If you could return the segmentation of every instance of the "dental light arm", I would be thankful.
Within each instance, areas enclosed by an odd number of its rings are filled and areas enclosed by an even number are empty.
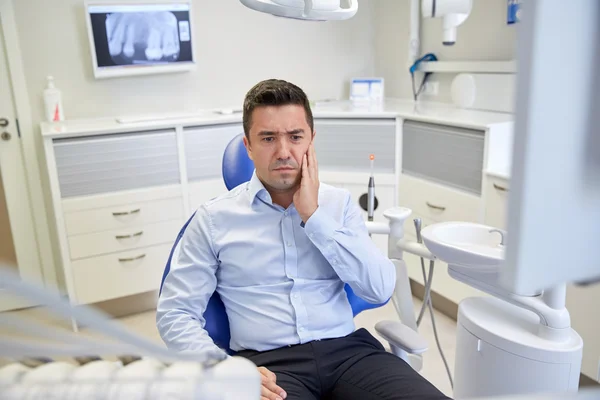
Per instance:
[[[240,0],[241,3],[247,7],[256,11],[270,14],[281,17],[312,21],[320,21],[345,20],[353,17],[356,13],[358,9],[358,0],[347,0],[351,3],[349,8],[341,8],[341,0]]]
[[[422,0],[422,15],[426,18],[442,18],[443,30],[443,44],[449,46],[455,44],[457,36],[457,27],[461,25],[468,17],[472,8],[472,0]]]

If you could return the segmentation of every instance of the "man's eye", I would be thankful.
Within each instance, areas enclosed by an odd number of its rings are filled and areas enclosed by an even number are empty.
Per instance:
[[[273,140],[273,138],[271,137],[266,137],[264,138],[263,139],[263,140],[269,142]]]
[[[298,135],[297,135],[293,135],[292,138],[294,140],[299,140],[303,137]]]

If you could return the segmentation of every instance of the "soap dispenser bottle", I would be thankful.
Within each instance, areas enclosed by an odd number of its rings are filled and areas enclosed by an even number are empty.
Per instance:
[[[43,93],[44,98],[46,118],[47,121],[52,122],[64,121],[64,115],[62,103],[62,95],[59,89],[56,88],[54,84],[54,78],[51,76],[47,76],[47,86]]]

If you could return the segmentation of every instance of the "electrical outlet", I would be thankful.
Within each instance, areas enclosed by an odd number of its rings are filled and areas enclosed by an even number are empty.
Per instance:
[[[425,83],[422,94],[429,96],[437,96],[439,92],[439,82],[437,81],[430,81]]]

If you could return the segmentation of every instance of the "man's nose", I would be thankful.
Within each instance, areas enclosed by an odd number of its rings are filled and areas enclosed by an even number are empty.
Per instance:
[[[290,158],[291,156],[290,148],[288,143],[284,140],[280,140],[279,142],[278,140],[277,153],[277,158],[285,160]]]

